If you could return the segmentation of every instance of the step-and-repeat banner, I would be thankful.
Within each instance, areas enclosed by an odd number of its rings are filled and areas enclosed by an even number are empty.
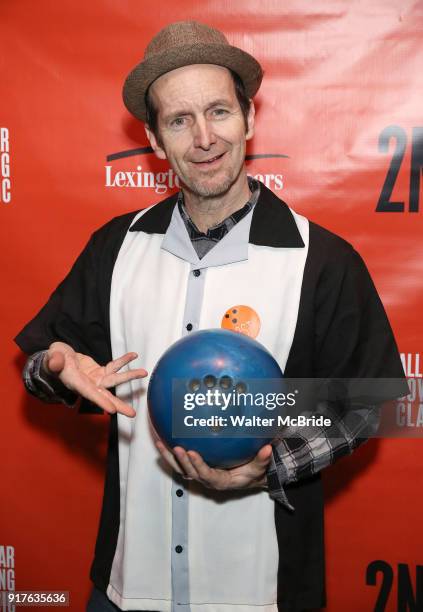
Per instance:
[[[1,75],[0,154],[0,200],[2,267],[1,333],[2,392],[0,540],[0,590],[69,590],[72,610],[83,610],[90,587],[89,574],[101,503],[108,424],[108,416],[82,414],[60,405],[45,405],[25,394],[19,376],[25,360],[11,339],[46,300],[82,248],[92,231],[115,215],[150,205],[177,189],[177,176],[148,151],[143,126],[129,115],[120,100],[123,78],[140,58],[150,37],[169,22],[194,18],[223,30],[231,42],[257,56],[266,73],[257,101],[256,134],[248,149],[248,169],[297,211],[349,240],[365,259],[390,318],[410,383],[411,394],[396,406],[399,438],[373,440],[325,472],[328,612],[423,610],[423,532],[422,528],[423,402],[422,324],[423,280],[422,233],[423,99],[422,76],[423,4],[412,0],[375,0],[371,2],[242,0],[185,1],[158,0],[153,4],[139,0],[37,0],[19,0],[0,4]]]

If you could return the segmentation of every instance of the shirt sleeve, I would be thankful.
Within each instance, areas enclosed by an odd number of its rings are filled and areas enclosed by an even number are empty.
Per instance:
[[[89,356],[99,363],[107,363],[111,358],[111,353],[108,323],[108,312],[111,274],[112,264],[107,261],[112,258],[113,250],[105,248],[104,230],[93,234],[86,246],[78,257],[67,275],[54,291],[47,302],[31,321],[16,336],[15,341],[24,353],[28,355],[38,354],[48,348],[54,341],[61,341],[71,346],[75,351]],[[40,376],[40,366],[42,359],[38,356],[34,360],[30,358],[24,376],[29,391],[46,401],[59,401],[65,403],[74,403],[74,398],[57,391],[45,377]],[[101,409],[82,397],[78,407],[79,412],[102,413]]]
[[[369,397],[361,402],[324,401],[316,402],[308,415],[319,413],[330,418],[330,427],[307,426],[298,428],[286,427],[273,443],[273,453],[267,474],[269,496],[293,511],[285,490],[285,486],[316,474],[340,458],[348,454],[376,433],[379,425],[381,403],[405,395],[409,392],[393,334],[384,309],[371,278],[363,261],[356,251],[349,247],[321,271],[313,296],[313,344],[314,364],[312,374],[314,378],[333,380],[340,378],[349,380],[360,379],[393,379],[384,398]]]
[[[66,387],[58,378],[48,375],[42,367],[43,360],[46,351],[38,351],[29,357],[25,365],[22,376],[25,387],[29,393],[33,395],[42,401],[48,403],[62,403],[71,407],[77,402],[78,396]]]
[[[300,429],[290,428],[283,437],[274,442],[271,461],[267,474],[268,487],[271,497],[291,510],[295,510],[288,500],[284,487],[289,484],[310,476],[314,475],[340,458],[350,453],[378,431],[380,407],[376,406],[356,405],[343,412],[333,402],[324,402],[317,405],[317,412],[329,418],[332,424],[328,427],[308,426]],[[311,416],[311,413],[303,415]]]

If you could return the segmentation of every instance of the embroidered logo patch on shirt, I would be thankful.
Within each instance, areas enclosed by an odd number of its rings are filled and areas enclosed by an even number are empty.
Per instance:
[[[253,308],[245,305],[236,305],[228,309],[224,315],[221,322],[221,328],[231,330],[243,334],[252,338],[256,338],[259,333],[261,324],[259,315],[257,313]]]

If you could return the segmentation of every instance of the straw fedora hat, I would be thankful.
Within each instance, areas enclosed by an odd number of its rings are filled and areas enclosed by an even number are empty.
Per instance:
[[[125,81],[123,89],[123,99],[126,107],[137,119],[146,122],[145,96],[149,86],[160,76],[175,69],[192,64],[214,64],[226,67],[238,74],[244,84],[247,96],[252,98],[258,90],[262,81],[263,73],[261,66],[251,55],[236,47],[231,46],[223,34],[219,31],[209,26],[193,21],[174,22],[162,29],[151,41],[146,49],[143,60],[130,72]]]

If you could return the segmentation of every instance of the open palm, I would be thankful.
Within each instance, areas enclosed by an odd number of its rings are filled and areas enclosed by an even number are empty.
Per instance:
[[[125,366],[138,357],[134,352],[127,353],[103,366],[99,365],[95,360],[88,356],[77,352],[68,345],[61,342],[55,342],[49,348],[44,359],[43,366],[47,373],[58,377],[65,386],[82,397],[91,401],[104,410],[110,413],[118,412],[130,416],[135,416],[135,411],[131,406],[112,394],[108,389],[123,383],[147,376],[146,370],[142,368],[118,372]]]

